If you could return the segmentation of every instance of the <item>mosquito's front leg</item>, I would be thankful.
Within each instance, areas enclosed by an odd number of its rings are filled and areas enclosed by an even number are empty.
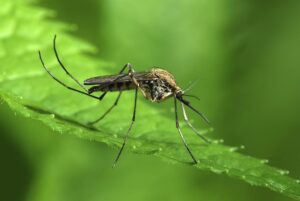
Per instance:
[[[184,137],[180,127],[179,124],[178,114],[177,103],[177,99],[175,95],[174,98],[174,102],[175,112],[176,128],[177,128],[179,133],[184,145],[192,159],[195,165],[196,164],[198,163],[192,152],[189,147]]]

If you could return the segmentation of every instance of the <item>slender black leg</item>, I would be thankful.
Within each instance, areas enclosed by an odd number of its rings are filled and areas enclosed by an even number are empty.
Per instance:
[[[193,160],[194,163],[197,164],[197,161],[191,151],[187,144],[182,132],[179,125],[178,115],[177,104],[177,99],[175,95],[174,97],[174,101],[175,111],[176,127],[178,130],[182,140],[188,152]]]
[[[128,70],[129,68],[128,72],[129,76],[130,76],[134,84],[138,87],[139,87],[139,84],[137,80],[134,76],[134,72],[135,72],[133,68],[132,69],[132,65],[128,65]]]
[[[111,112],[114,107],[116,107],[120,99],[122,92],[121,90],[119,93],[119,94],[114,103],[102,116],[97,119],[93,121],[88,123],[89,125],[93,125],[102,120],[107,114]]]
[[[69,70],[67,70],[62,62],[59,57],[56,46],[56,36],[55,34],[53,42],[53,46],[55,54],[56,57],[58,62],[68,76],[72,78],[70,79],[73,79],[85,92],[89,92],[88,91],[75,77],[72,77],[74,76],[67,71]]]
[[[118,162],[119,159],[126,144],[128,139],[128,136],[130,132],[135,121],[136,112],[137,102],[138,87],[136,87],[135,92],[134,106],[134,110],[133,113],[132,120],[131,124],[124,138],[123,144],[122,145],[115,160],[113,164],[113,167],[115,167],[117,162]]]
[[[211,142],[207,139],[201,134],[199,133],[201,132],[197,131],[190,122],[187,115],[186,111],[184,107],[184,105],[185,104],[181,103],[183,113],[185,122],[186,122],[191,129],[204,141],[207,143],[209,143]]]
[[[78,90],[74,88],[68,86],[64,83],[55,77],[48,69],[45,65],[43,60],[42,57],[40,50],[38,53],[39,53],[39,57],[42,64],[42,65],[49,75],[56,81],[63,86],[70,90],[80,93],[85,95],[96,99],[99,100],[99,98],[93,95],[89,94],[86,92]]]

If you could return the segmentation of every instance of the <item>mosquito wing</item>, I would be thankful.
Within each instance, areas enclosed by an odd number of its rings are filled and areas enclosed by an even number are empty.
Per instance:
[[[131,77],[127,74],[119,74],[117,75],[98,76],[96,77],[90,78],[84,81],[84,85],[107,85],[115,83],[119,83],[130,82],[132,81]],[[139,81],[152,80],[153,78],[152,74],[148,72],[134,72],[134,76],[137,81]]]

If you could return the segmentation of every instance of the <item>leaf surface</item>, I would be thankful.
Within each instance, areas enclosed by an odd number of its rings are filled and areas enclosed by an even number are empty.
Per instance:
[[[0,15],[1,19],[0,26],[0,61],[1,65],[0,82],[0,94],[2,99],[9,104],[12,110],[32,119],[40,120],[54,130],[62,134],[75,135],[83,139],[93,140],[104,143],[115,148],[120,147],[124,136],[130,124],[133,106],[133,92],[123,93],[121,102],[115,110],[94,128],[86,125],[88,122],[97,118],[111,106],[117,94],[109,94],[100,104],[98,101],[66,89],[53,80],[42,67],[38,57],[37,50],[41,50],[46,64],[53,73],[67,84],[74,87],[79,87],[62,71],[53,55],[52,40],[55,32],[59,37],[57,42],[59,54],[68,69],[79,81],[98,75],[115,74],[119,69],[112,68],[111,64],[100,60],[86,54],[95,52],[95,48],[86,42],[65,33],[71,29],[67,25],[49,20],[50,12],[40,8],[36,8],[23,1],[15,1],[1,0]],[[218,140],[208,145],[202,141],[182,122],[183,131],[190,147],[200,163],[194,166],[200,169],[209,170],[218,174],[223,173],[242,180],[253,185],[266,187],[300,201],[300,188],[299,181],[286,176],[288,172],[268,166],[266,161],[243,155],[236,152],[239,148],[222,145]],[[175,127],[175,120],[167,114],[145,102],[140,94],[138,101],[137,119],[125,150],[137,153],[154,155],[170,162],[190,164],[191,159],[182,143]],[[209,132],[208,129],[201,132]]]

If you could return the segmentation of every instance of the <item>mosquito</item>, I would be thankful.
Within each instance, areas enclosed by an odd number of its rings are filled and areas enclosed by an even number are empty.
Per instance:
[[[53,73],[49,71],[44,62],[40,51],[38,52],[41,63],[43,67],[50,76],[62,86],[68,89],[95,99],[102,101],[108,92],[118,92],[118,96],[110,108],[97,119],[89,123],[89,125],[93,125],[99,122],[117,106],[123,91],[133,90],[135,91],[134,102],[134,106],[131,123],[124,137],[122,145],[113,163],[113,168],[116,165],[128,140],[129,135],[136,119],[137,100],[138,92],[139,90],[146,99],[154,103],[159,103],[173,97],[174,102],[176,127],[179,133],[184,145],[194,164],[198,163],[194,155],[188,145],[185,139],[182,131],[179,125],[177,102],[180,102],[185,122],[201,139],[207,143],[211,142],[203,136],[190,122],[185,109],[186,106],[197,114],[208,124],[210,123],[203,113],[200,112],[191,105],[192,104],[183,97],[192,95],[186,95],[184,90],[181,89],[176,83],[174,76],[166,70],[159,68],[153,68],[149,71],[145,72],[135,72],[132,65],[129,63],[125,64],[118,75],[109,75],[93,77],[85,80],[82,85],[66,68],[59,57],[56,45],[56,34],[53,40],[53,47],[56,58],[60,66],[71,79],[77,83],[81,90],[68,86],[62,81],[55,77]],[[96,92],[103,92],[100,96],[93,95]],[[90,86],[88,90],[85,86]],[[126,69],[128,73],[124,73]]]

